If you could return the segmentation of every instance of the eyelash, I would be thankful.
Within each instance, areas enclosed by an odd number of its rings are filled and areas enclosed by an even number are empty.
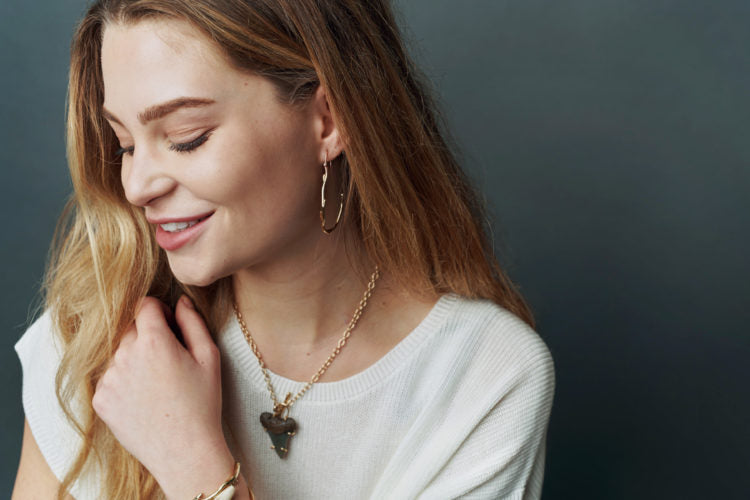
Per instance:
[[[116,158],[117,157],[121,157],[126,154],[132,155],[134,150],[134,146],[130,146],[132,147],[123,148],[119,148],[115,153]]]
[[[210,136],[212,131],[208,131],[195,139],[185,143],[174,143],[170,144],[169,149],[176,152],[183,153],[188,153],[194,150],[206,142]],[[115,152],[115,157],[121,157],[126,154],[131,155],[134,153],[134,146],[128,146],[130,147],[120,148]]]

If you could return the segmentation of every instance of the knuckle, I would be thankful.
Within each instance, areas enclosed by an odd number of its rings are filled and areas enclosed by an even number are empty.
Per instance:
[[[103,392],[101,390],[97,390],[94,394],[92,398],[92,407],[98,415],[104,412],[105,408]]]
[[[208,343],[205,347],[206,354],[210,357],[215,360],[218,360],[220,357],[220,351],[218,347],[214,344],[212,343]]]
[[[149,316],[157,315],[161,313],[163,309],[159,300],[153,297],[147,297],[142,298],[137,314],[138,317]]]
[[[203,345],[204,346],[197,347],[194,352],[196,359],[202,367],[213,367],[217,366],[220,362],[220,355],[219,351],[215,346]]]
[[[157,299],[150,297],[145,297],[142,301],[136,316],[135,327],[139,337],[144,336],[158,335],[168,328],[167,321],[168,310],[164,304]]]
[[[150,352],[155,350],[159,348],[161,344],[161,337],[155,332],[142,336],[139,340],[141,341],[141,347],[145,349]]]
[[[148,307],[160,308],[160,301],[154,297],[150,296],[146,296],[141,299],[141,309]]]
[[[218,348],[214,345],[208,345],[201,348],[200,358],[205,360],[205,364],[208,364],[212,366],[217,366],[220,362],[220,352]]]
[[[128,351],[125,347],[121,346],[115,352],[113,357],[115,364],[122,365],[127,363],[129,357],[128,355]]]

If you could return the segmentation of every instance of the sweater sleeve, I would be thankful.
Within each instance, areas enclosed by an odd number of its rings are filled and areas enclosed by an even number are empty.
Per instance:
[[[25,415],[34,438],[42,454],[58,481],[62,480],[76,457],[81,444],[81,438],[68,420],[59,404],[55,391],[55,379],[63,353],[62,342],[55,333],[49,313],[45,313],[35,321],[15,344],[15,349],[21,363],[23,375],[22,390],[22,401]],[[71,494],[77,499],[98,498],[93,483],[78,480],[71,488]]]
[[[524,366],[493,407],[466,436],[454,454],[419,497],[427,499],[442,498],[528,500],[540,499],[544,474],[547,430],[554,392],[554,368],[551,356],[545,345],[540,341],[527,346],[529,350],[524,357]]]
[[[490,303],[463,301],[443,327],[411,378],[416,388],[413,392],[417,407],[405,435],[373,497],[414,498],[435,500],[472,499],[536,500],[540,498],[544,472],[546,435],[555,385],[553,361],[547,346],[535,331],[511,313]]]

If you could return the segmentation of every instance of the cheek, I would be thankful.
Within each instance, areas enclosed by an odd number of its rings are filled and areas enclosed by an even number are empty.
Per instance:
[[[293,166],[267,162],[260,165],[246,163],[229,175],[231,182],[222,182],[222,189],[215,189],[212,194],[221,198],[220,204],[234,214],[244,218],[252,218],[254,225],[283,225],[296,226],[295,221],[316,216],[320,188],[315,178],[305,174],[305,170],[314,170],[306,166]]]
[[[315,192],[320,190],[320,176],[318,172],[314,146],[305,141],[305,134],[293,127],[267,127],[263,132],[250,128],[254,132],[226,134],[226,140],[216,144],[219,154],[215,157],[213,169],[215,186],[211,191],[225,201],[245,206],[254,206],[279,207],[301,203],[306,205],[315,198]]]
[[[178,175],[180,184],[190,192],[193,198],[209,202],[218,206],[229,206],[250,197],[252,192],[261,184],[263,176],[263,159],[256,148],[249,147],[247,142],[238,141],[227,130],[215,132],[202,148],[194,153],[184,153],[187,157],[187,164],[183,165]]]

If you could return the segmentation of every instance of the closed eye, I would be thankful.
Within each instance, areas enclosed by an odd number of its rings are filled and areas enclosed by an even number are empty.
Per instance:
[[[118,149],[115,153],[116,158],[117,157],[121,157],[126,154],[131,155],[131,157],[134,151],[134,146],[130,146],[128,147],[122,147]]]
[[[209,130],[197,138],[191,141],[183,143],[174,143],[170,144],[169,149],[178,152],[191,152],[206,142],[211,134],[212,130]],[[115,157],[121,157],[125,155],[129,155],[132,156],[134,152],[134,146],[127,147],[120,147],[115,153]]]
[[[203,144],[207,141],[211,134],[212,130],[209,130],[197,138],[191,141],[184,143],[172,143],[169,147],[170,150],[178,152],[190,152],[194,150]]]

